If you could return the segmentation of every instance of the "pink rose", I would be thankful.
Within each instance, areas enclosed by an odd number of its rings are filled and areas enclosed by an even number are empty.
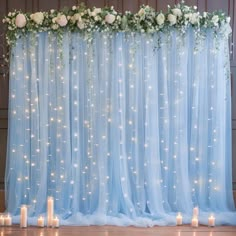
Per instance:
[[[105,17],[105,21],[110,24],[112,24],[115,20],[115,16],[112,14],[107,14]]]
[[[26,22],[26,18],[25,15],[20,13],[20,14],[17,15],[15,19],[15,23],[18,28],[23,28],[26,24],[27,20]]]
[[[61,26],[62,27],[66,26],[68,22],[68,21],[65,15],[59,15],[56,19],[57,24]]]

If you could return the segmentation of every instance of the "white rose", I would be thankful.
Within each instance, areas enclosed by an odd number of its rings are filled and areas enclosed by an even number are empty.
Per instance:
[[[171,14],[168,15],[168,20],[170,23],[170,25],[175,25],[177,21],[177,19],[175,15]]]
[[[231,18],[229,17],[227,17],[226,20],[227,23],[230,23]]]
[[[30,18],[37,24],[41,25],[43,22],[44,18],[44,14],[41,12],[37,12],[35,13],[30,15]]]
[[[138,13],[139,16],[143,16],[145,14],[145,10],[142,8],[141,8]]]
[[[95,12],[97,14],[101,13],[101,8],[96,8],[92,11]]]
[[[190,20],[192,17],[192,13],[188,13],[184,15],[185,19]]]
[[[60,27],[56,24],[53,24],[52,27],[53,30],[55,30],[59,28]]]
[[[206,18],[208,13],[207,12],[203,12],[203,17]]]
[[[158,14],[158,16],[156,18],[156,22],[157,20],[158,25],[160,25],[164,24],[165,20],[165,15],[162,13]]]
[[[177,8],[175,8],[171,10],[173,14],[174,15],[179,17],[182,16],[182,12],[181,9]]]
[[[77,23],[77,27],[82,30],[83,29],[85,28],[85,25],[83,21],[78,21]]]
[[[52,14],[56,11],[53,9],[51,9],[50,12]]]
[[[76,10],[77,7],[76,6],[72,6],[72,10]]]
[[[108,24],[112,24],[115,20],[115,16],[112,14],[108,14],[105,16],[105,20]]]
[[[2,23],[6,23],[6,20],[4,19],[3,18]]]
[[[101,20],[101,17],[100,16],[96,16],[95,15],[94,20],[97,21]]]
[[[190,19],[191,24],[193,24],[194,25],[199,23],[199,17],[198,13],[193,13]]]
[[[96,15],[97,14],[93,11],[91,14],[91,16],[95,17]]]
[[[219,19],[218,15],[214,15],[212,18],[212,20],[211,20],[214,25],[217,25],[219,20]]]
[[[20,14],[17,15],[15,19],[15,23],[18,28],[23,28],[26,24],[27,23],[25,15],[20,13]]]
[[[56,20],[57,24],[61,26],[62,27],[66,26],[68,22],[68,21],[65,15],[61,15],[57,16]]]

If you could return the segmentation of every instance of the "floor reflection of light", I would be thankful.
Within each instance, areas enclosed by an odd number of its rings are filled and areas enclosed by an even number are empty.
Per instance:
[[[181,232],[179,230],[178,232],[178,236],[181,236]]]
[[[210,231],[209,236],[213,236],[213,233],[211,232]]]
[[[193,236],[196,236],[196,232],[193,232]]]

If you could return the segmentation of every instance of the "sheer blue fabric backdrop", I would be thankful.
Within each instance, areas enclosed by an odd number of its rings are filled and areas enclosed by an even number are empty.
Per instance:
[[[8,151],[6,174],[6,189],[7,211],[13,215],[13,222],[18,222],[21,204],[29,205],[29,224],[36,224],[37,217],[46,213],[47,196],[53,196],[55,200],[55,212],[64,225],[100,225],[104,224],[145,226],[160,225],[174,225],[176,213],[181,211],[184,223],[190,223],[194,205],[200,208],[200,223],[205,224],[210,213],[214,213],[217,224],[236,224],[236,217],[232,194],[231,145],[231,103],[228,40],[228,34],[220,32],[217,34],[209,29],[201,40],[190,27],[185,35],[174,29],[167,33],[156,33],[152,35],[133,33],[94,34],[92,43],[88,43],[80,33],[65,32],[61,43],[53,33],[44,32],[18,39],[11,55]]]

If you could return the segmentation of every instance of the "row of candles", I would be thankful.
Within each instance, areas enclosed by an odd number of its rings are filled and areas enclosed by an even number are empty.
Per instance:
[[[58,228],[59,226],[59,221],[58,217],[54,217],[54,201],[53,197],[48,197],[47,202],[47,226],[50,227]],[[24,205],[21,207],[20,214],[20,227],[22,228],[26,228],[27,226],[27,207],[28,206]],[[12,219],[10,215],[5,215],[7,216],[0,215],[0,226],[11,226],[12,224]],[[193,217],[191,222],[191,226],[194,227],[198,227],[199,224],[198,219],[199,212],[198,207],[194,207],[193,210]],[[40,227],[44,227],[45,225],[45,221],[44,217],[40,216],[37,221],[37,226]],[[176,225],[178,225],[178,226],[183,224],[183,218],[180,212],[176,217]],[[208,226],[213,227],[215,226],[215,218],[212,214],[208,219]]]
[[[193,217],[191,221],[191,226],[194,227],[198,227],[199,223],[198,218],[199,212],[198,207],[194,207],[193,210]],[[213,227],[215,226],[215,217],[212,215],[211,214],[208,218],[208,226]],[[176,225],[178,225],[178,226],[183,224],[183,218],[181,214],[182,213],[178,213],[178,215],[176,217]]]
[[[54,216],[54,201],[53,197],[48,197],[47,202],[47,226],[50,227],[58,228],[59,226],[59,218]],[[27,226],[27,207],[26,205],[22,205],[20,211],[20,227],[22,228],[26,228]],[[4,215],[0,215],[0,226],[11,226],[12,224],[12,219],[10,215],[9,214],[5,216]],[[37,220],[37,226],[40,227],[44,227],[45,225],[45,220],[43,216],[40,216]]]

